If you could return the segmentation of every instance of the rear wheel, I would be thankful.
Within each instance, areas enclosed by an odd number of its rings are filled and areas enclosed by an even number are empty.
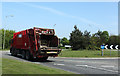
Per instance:
[[[25,55],[26,55],[24,50],[23,52],[22,50],[22,58],[25,59]]]
[[[48,59],[48,55],[47,57],[40,58],[41,61],[46,61]]]
[[[26,59],[29,60],[31,59],[30,52],[28,51],[26,51]]]
[[[45,60],[46,60],[49,58],[47,57],[42,58]]]

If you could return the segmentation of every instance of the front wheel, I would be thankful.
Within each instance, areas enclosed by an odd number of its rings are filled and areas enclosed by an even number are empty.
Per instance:
[[[12,56],[14,56],[14,50],[13,47],[10,51]]]
[[[11,55],[13,56],[17,56],[17,50],[15,48],[11,48],[10,51]]]

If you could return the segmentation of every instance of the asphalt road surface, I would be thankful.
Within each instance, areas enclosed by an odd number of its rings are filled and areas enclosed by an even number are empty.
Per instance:
[[[71,58],[61,57],[51,58],[53,57],[48,58],[48,60],[43,62],[37,61],[28,61],[19,57],[10,56],[12,55],[8,52],[10,51],[0,51],[1,54],[2,52],[2,57],[5,58],[9,58],[18,60],[26,62],[30,62],[32,63],[39,64],[55,68],[61,69],[63,70],[72,72],[78,74],[118,74],[118,59],[117,57],[113,58]]]

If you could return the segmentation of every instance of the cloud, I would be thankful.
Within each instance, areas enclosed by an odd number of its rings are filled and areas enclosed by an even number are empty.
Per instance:
[[[38,5],[27,3],[21,3],[21,4],[31,7],[42,9],[50,12],[55,14],[67,17],[72,18],[73,18],[80,21],[81,22],[85,23],[89,25],[93,25],[94,26],[98,28],[96,29],[104,28],[106,27],[101,24],[98,24],[92,21],[85,18],[74,16],[61,11],[48,7]]]
[[[25,3],[21,3],[21,4],[32,7],[41,9],[54,13],[54,14],[63,15],[63,16],[66,15],[66,14],[62,12],[55,9],[43,6],[31,4]]]

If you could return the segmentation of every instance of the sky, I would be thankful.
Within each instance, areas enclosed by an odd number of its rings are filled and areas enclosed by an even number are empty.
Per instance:
[[[70,34],[74,29],[74,25],[78,25],[76,26],[83,32],[86,30],[90,32],[91,32],[91,34],[95,33],[99,30],[104,31],[108,31],[110,35],[117,35],[118,33],[118,3],[116,2],[3,2],[2,5],[2,28],[8,29],[11,30],[15,30],[16,32],[27,29],[35,27],[46,28],[51,28],[55,29],[56,35],[60,38],[65,37],[69,39]]]

